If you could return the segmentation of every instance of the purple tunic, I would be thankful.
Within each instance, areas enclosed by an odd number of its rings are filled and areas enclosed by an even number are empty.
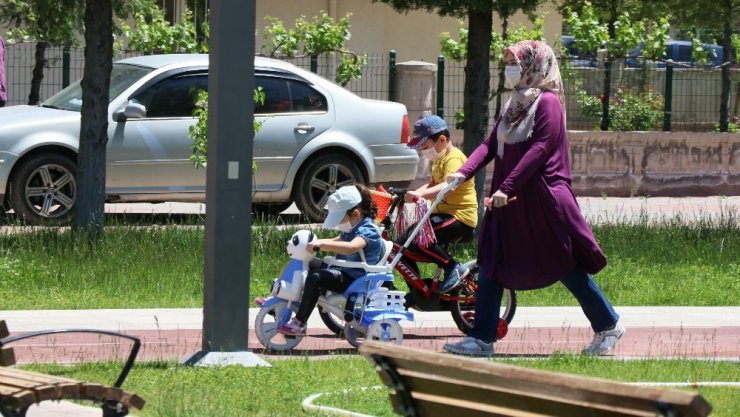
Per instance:
[[[605,267],[606,259],[580,210],[570,185],[571,181],[568,145],[561,106],[557,96],[546,91],[541,98],[537,109],[532,137],[521,143],[505,144],[503,159],[497,156],[496,125],[489,137],[473,152],[458,172],[469,178],[495,158],[491,191],[501,190],[510,197],[516,196],[516,200],[503,207],[486,211],[479,234],[478,263],[480,267],[479,277],[492,278],[507,288],[518,290],[536,289],[548,286],[560,280],[577,265],[593,275]]]

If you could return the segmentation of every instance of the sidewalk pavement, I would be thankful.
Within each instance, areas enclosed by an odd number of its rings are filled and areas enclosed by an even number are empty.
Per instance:
[[[616,307],[627,330],[613,355],[619,358],[667,357],[740,360],[740,307]],[[90,328],[125,332],[142,338],[143,345],[139,360],[179,360],[199,350],[202,344],[202,309],[135,309],[131,310],[76,310],[4,311],[0,314],[6,321],[11,333],[56,328]],[[523,307],[518,307],[507,336],[495,344],[497,354],[509,356],[547,356],[557,351],[576,353],[589,343],[593,333],[579,307]],[[19,362],[70,362],[109,359],[126,353],[122,346],[127,342],[96,335],[77,334],[56,336],[15,343]],[[439,351],[444,343],[458,339],[461,335],[448,312],[415,312],[415,322],[402,321],[404,345]],[[308,335],[289,355],[265,351],[250,328],[247,348],[269,360],[298,355],[318,356],[355,352],[346,340],[337,338],[327,330],[315,312],[308,322]],[[249,314],[251,328],[258,309],[251,308]]]

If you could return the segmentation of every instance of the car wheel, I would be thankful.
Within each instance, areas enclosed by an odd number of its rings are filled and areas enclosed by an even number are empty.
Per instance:
[[[322,221],[324,217],[324,207],[329,196],[341,187],[364,182],[363,174],[354,162],[345,156],[337,155],[325,155],[317,158],[308,164],[301,172],[296,183],[297,186],[294,191],[294,200],[298,208],[312,221]]]
[[[38,224],[49,220],[63,222],[69,221],[76,199],[77,184],[76,179],[76,166],[74,162],[65,156],[52,154],[39,154],[22,162],[12,177],[10,188],[10,204],[18,217],[29,223]]]

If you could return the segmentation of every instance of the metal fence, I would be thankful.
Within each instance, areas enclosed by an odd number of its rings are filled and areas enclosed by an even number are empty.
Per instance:
[[[656,91],[669,105],[665,107],[669,130],[714,130],[719,120],[721,84],[721,71],[717,69],[666,69],[662,63],[642,62],[630,62],[628,66],[623,62],[614,62],[611,74],[611,96],[619,90]],[[592,130],[600,121],[585,116],[577,99],[577,92],[582,91],[591,96],[602,96],[605,70],[592,63],[577,62],[563,63],[562,72],[566,93],[567,128],[574,130]],[[374,99],[395,100],[395,54],[392,50],[389,54],[369,54],[361,78],[347,83],[346,88],[362,97]],[[45,71],[40,93],[41,99],[45,100],[62,89],[65,85],[82,77],[84,62],[84,48],[64,48],[50,45],[46,51]],[[8,89],[8,105],[26,104],[30,90],[36,43],[22,43],[8,46],[6,54]],[[438,87],[441,91],[433,107],[437,113],[442,113],[449,124],[454,125],[456,121],[455,113],[462,113],[464,89],[464,62],[438,61]],[[312,62],[309,57],[289,59],[295,65],[311,70],[333,81],[340,58],[335,55],[321,56]],[[732,88],[730,96],[730,119],[736,123],[740,114],[740,70],[734,69],[731,76]],[[498,67],[491,65],[491,91],[496,91],[498,84]],[[493,96],[489,106],[490,125],[494,120],[497,99]],[[116,53],[115,60],[142,54],[136,52]],[[501,93],[501,101],[508,99],[508,92]],[[664,127],[657,124],[656,131]]]
[[[40,100],[44,101],[58,92],[68,84],[82,78],[84,67],[84,48],[80,47],[67,48],[58,46],[48,46],[45,52],[44,75],[40,89]],[[35,62],[36,43],[19,43],[6,46],[6,72],[8,99],[7,105],[27,104],[32,82],[32,74]],[[115,54],[114,60],[141,55],[141,53],[128,51]]]
[[[611,110],[620,104],[613,99],[618,94],[618,90],[637,92],[651,91],[658,94],[663,102],[663,110],[669,123],[665,130],[662,121],[654,126],[654,130],[691,131],[707,131],[716,130],[720,115],[720,100],[722,79],[720,69],[686,68],[679,67],[667,68],[665,64],[652,62],[632,61],[628,67],[623,60],[612,64],[610,84]],[[578,67],[566,62],[561,71],[565,89],[567,122],[568,130],[595,130],[601,121],[585,116],[577,97],[578,90],[594,97],[604,96],[603,88],[606,69],[597,67]],[[464,76],[464,62],[446,61],[443,73],[444,95],[443,112],[448,123],[456,123],[455,112],[462,112],[463,106]],[[737,123],[740,116],[740,70],[734,68],[731,72],[731,86],[729,112],[731,122]],[[499,83],[497,66],[493,64],[490,68],[491,76],[490,90],[495,93]],[[496,99],[493,95],[489,107],[489,125],[493,124],[496,107]],[[503,103],[508,99],[508,93],[501,93]]]

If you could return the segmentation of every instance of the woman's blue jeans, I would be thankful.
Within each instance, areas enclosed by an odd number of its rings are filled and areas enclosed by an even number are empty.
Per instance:
[[[595,332],[601,332],[611,327],[617,323],[619,317],[591,276],[580,267],[576,267],[560,280],[577,300]],[[498,327],[498,323],[503,293],[503,287],[491,278],[479,277],[476,298],[474,326],[469,335],[488,343],[494,341]]]

